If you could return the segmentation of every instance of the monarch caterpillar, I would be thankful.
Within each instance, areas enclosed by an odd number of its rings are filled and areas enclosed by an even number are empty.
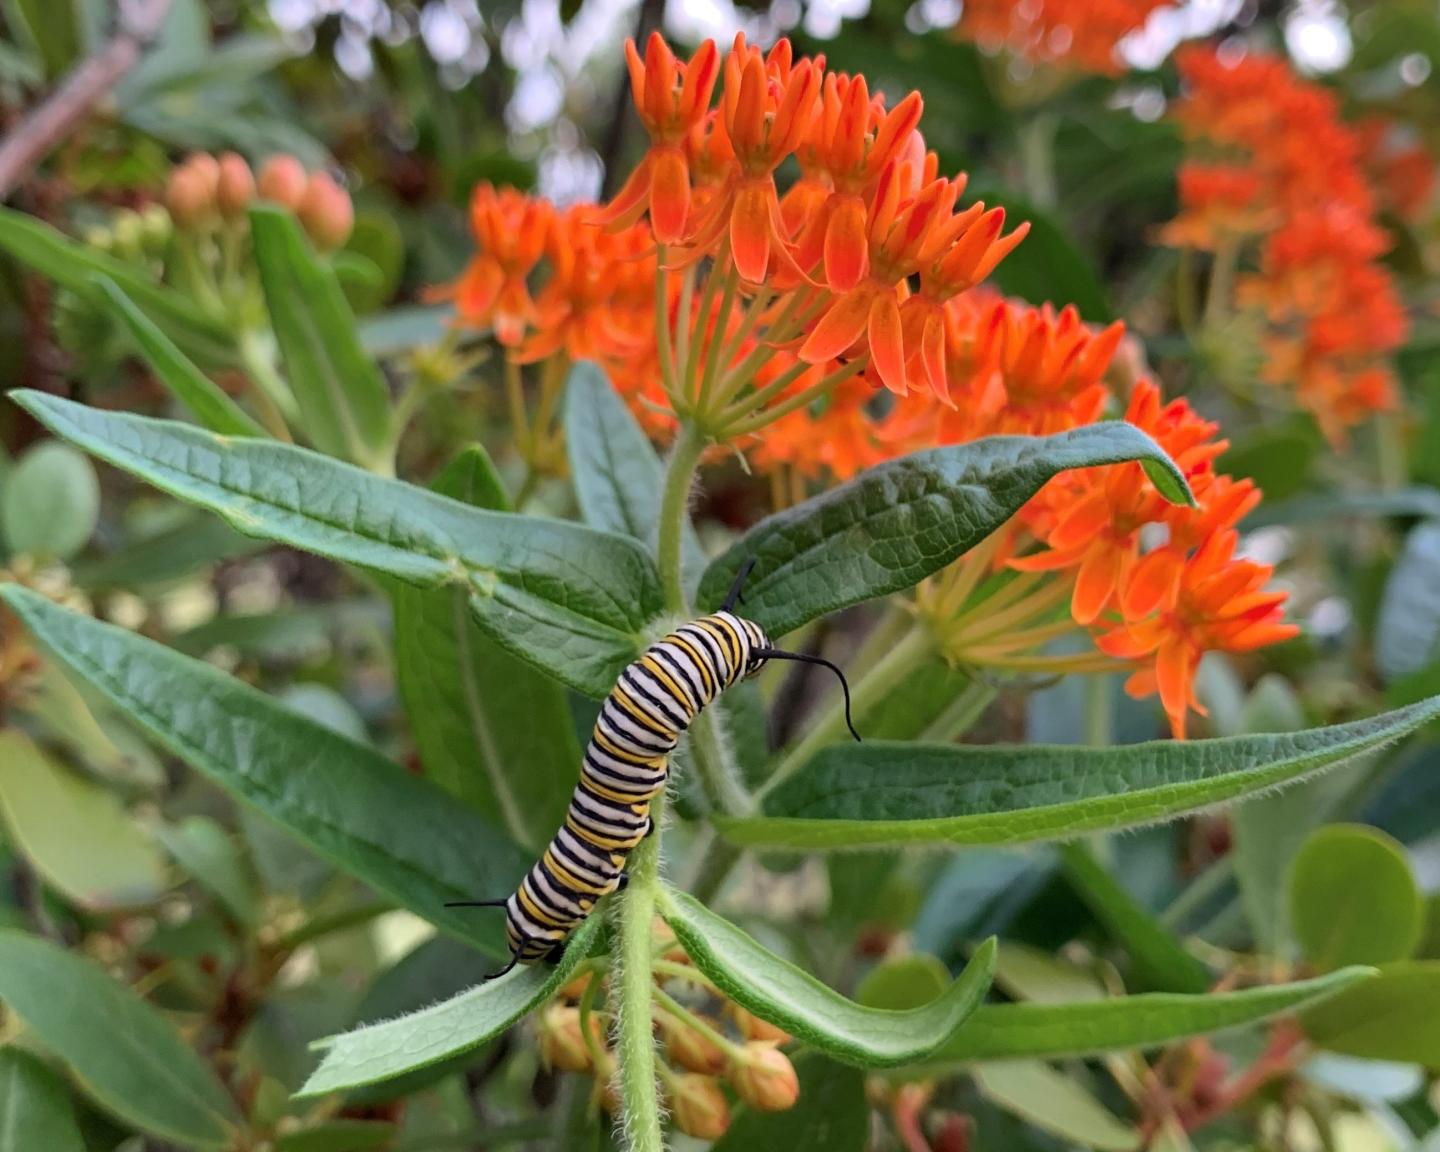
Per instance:
[[[625,885],[624,866],[630,852],[652,829],[649,804],[666,786],[669,756],[696,715],[736,681],[757,674],[770,659],[785,659],[825,665],[839,676],[844,692],[847,727],[860,740],[851,723],[849,687],[839,667],[821,657],[776,650],[761,627],[730,612],[755,561],[744,564],[719,611],[684,624],[653,644],[624,670],[600,710],[564,823],[512,896],[501,900],[447,902],[446,907],[505,907],[510,963],[485,979],[500,977],[516,966],[559,961],[570,935],[603,897]]]

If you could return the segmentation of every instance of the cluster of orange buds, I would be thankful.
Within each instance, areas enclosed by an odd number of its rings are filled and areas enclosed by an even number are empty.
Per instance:
[[[1152,12],[1166,6],[1167,0],[965,0],[956,33],[991,53],[1007,50],[1027,60],[1053,65],[1062,64],[1095,74],[1114,75],[1125,70],[1116,48],[1123,38],[1142,27]]]
[[[654,432],[683,419],[714,440],[748,446],[752,435],[785,415],[826,400],[850,379],[899,396],[922,387],[947,400],[945,305],[988,275],[1025,234],[1025,224],[1005,234],[1003,210],[960,204],[966,179],[942,176],[920,133],[921,100],[914,92],[891,107],[859,77],[826,72],[823,58],[795,58],[785,39],[764,54],[740,35],[724,58],[712,41],[682,62],[658,35],[626,50],[635,99],[651,141],[647,154],[609,206],[561,211],[520,193],[480,186],[472,204],[472,224],[480,252],[458,281],[444,290],[464,324],[491,328],[516,362],[587,355],[607,367],[616,386]],[[775,170],[793,156],[803,176],[781,197]]]
[[[206,232],[220,225],[244,221],[249,204],[258,197],[276,202],[294,212],[317,247],[328,252],[345,244],[354,225],[354,208],[349,196],[326,171],[308,172],[296,157],[283,153],[266,160],[257,177],[243,157],[231,151],[217,156],[206,153],[194,153],[172,171],[165,190],[165,202],[176,227],[185,232]]]
[[[679,1131],[698,1139],[717,1140],[730,1126],[731,1096],[758,1110],[782,1111],[794,1106],[800,1093],[796,1069],[781,1048],[792,1039],[786,1033],[730,1001],[691,965],[668,926],[657,918],[653,931],[657,959],[652,1013],[665,1058],[657,1066],[673,1122]],[[619,1111],[614,1082],[617,1060],[608,1043],[607,1026],[611,1015],[605,1004],[609,976],[592,960],[538,1016],[540,1054],[548,1067],[595,1077],[595,1102],[613,1115]]]
[[[1396,404],[1395,386],[1387,358],[1404,340],[1408,324],[1390,275],[1380,259],[1392,242],[1377,220],[1378,206],[1365,165],[1371,157],[1384,162],[1384,135],[1371,128],[1361,131],[1342,122],[1337,97],[1330,90],[1297,76],[1285,60],[1272,56],[1222,54],[1209,45],[1193,45],[1176,54],[1186,91],[1172,113],[1187,139],[1188,157],[1180,173],[1181,212],[1161,233],[1167,243],[1214,254],[1210,299],[1224,309],[1234,269],[1251,245],[1258,267],[1234,279],[1234,303],[1262,321],[1263,379],[1291,390],[1332,440],[1341,440],[1349,427]],[[1415,171],[1431,169],[1402,152],[1395,198],[1413,208],[1429,197],[1428,179],[1416,180]]]

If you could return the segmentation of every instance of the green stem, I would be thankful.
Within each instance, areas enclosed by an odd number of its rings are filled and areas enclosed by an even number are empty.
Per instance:
[[[1197,311],[1195,295],[1195,282],[1194,251],[1188,247],[1184,247],[1179,250],[1176,272],[1175,305],[1178,322],[1187,339],[1193,344],[1197,335]]]
[[[740,859],[741,851],[710,830],[708,834],[709,838],[694,869],[693,880],[687,887],[696,900],[709,905],[720,891],[734,866]]]
[[[287,441],[291,438],[286,424],[298,424],[300,415],[297,403],[289,387],[279,376],[272,362],[270,342],[262,332],[251,329],[241,332],[238,341],[238,350],[247,375],[256,386],[255,398],[257,410],[270,433]],[[272,427],[272,421],[279,421],[278,426]]]
[[[629,857],[629,882],[620,905],[619,1019],[617,1041],[618,1072],[630,1152],[663,1152],[664,1144],[656,1079],[656,1062],[650,1002],[654,992],[651,941],[659,881],[658,860],[664,800],[663,793],[650,804],[656,830],[636,847]]]
[[[1110,746],[1113,742],[1113,712],[1111,694],[1111,677],[1106,674],[1095,674],[1084,678],[1084,705],[1083,734],[1085,746],[1098,748]]]
[[[924,627],[915,626],[852,688],[852,711],[856,717],[861,717],[910,673],[934,656],[933,642]],[[843,699],[835,702],[812,728],[805,738],[788,752],[757,794],[757,800],[762,799],[786,779],[795,774],[822,748],[848,737]]]
[[[970,730],[993,701],[998,692],[993,685],[977,678],[972,678],[969,684],[925,730],[922,738],[927,741],[940,742],[953,742]]]
[[[1019,155],[1025,192],[1036,206],[1047,210],[1056,208],[1058,197],[1054,166],[1054,144],[1058,120],[1053,113],[1043,112],[1034,116],[1021,127],[1018,135]]]
[[[704,447],[704,436],[688,422],[683,425],[668,463],[660,513],[658,556],[660,573],[667,611],[685,616],[689,611],[684,588],[681,547],[690,491]]]
[[[666,1013],[708,1040],[732,1059],[744,1059],[745,1054],[742,1048],[718,1031],[677,1001],[657,985],[653,993],[655,1001]]]
[[[1404,488],[1409,482],[1408,448],[1402,425],[1403,412],[1381,412],[1376,417],[1375,426],[1379,480],[1381,491],[1392,492]]]
[[[1204,328],[1208,329],[1221,322],[1229,314],[1234,277],[1239,261],[1239,243],[1235,238],[1227,236],[1221,240],[1216,250],[1212,264],[1210,280],[1207,286],[1201,323]]]

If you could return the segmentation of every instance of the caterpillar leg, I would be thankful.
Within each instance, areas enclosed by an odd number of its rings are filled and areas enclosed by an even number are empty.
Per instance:
[[[617,883],[614,892],[623,892],[628,886],[630,879],[627,872],[621,871],[617,877]]]
[[[545,956],[545,963],[552,967],[558,966],[566,953],[567,942],[561,942],[554,945]]]
[[[491,973],[486,974],[483,978],[484,982],[496,979],[509,973],[518,964],[518,953],[511,958],[509,963],[501,969]]]
[[[641,838],[648,838],[655,833],[655,822],[653,817],[647,817],[647,826]]]

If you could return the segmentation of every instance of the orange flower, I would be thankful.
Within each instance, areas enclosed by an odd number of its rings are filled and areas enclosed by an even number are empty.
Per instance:
[[[1127,623],[1096,636],[1096,644],[1105,653],[1126,660],[1147,660],[1147,665],[1131,675],[1125,688],[1133,696],[1144,696],[1158,691],[1176,739],[1184,738],[1187,710],[1205,714],[1194,695],[1194,676],[1206,651],[1246,652],[1296,636],[1299,628],[1281,621],[1285,592],[1263,590],[1273,572],[1270,566],[1233,557],[1238,535],[1229,529],[1211,536],[1186,564],[1181,573],[1173,605],[1138,623]]]
[[[548,202],[530,198],[509,187],[498,191],[487,182],[475,186],[471,202],[471,226],[480,250],[456,282],[429,294],[431,299],[453,299],[460,322],[477,327],[491,326],[500,344],[513,347],[522,341],[527,326],[536,319],[536,309],[526,281],[543,255],[555,212]]]
[[[633,224],[648,209],[654,237],[661,244],[675,244],[683,238],[691,210],[691,179],[686,148],[687,137],[706,117],[719,71],[718,53],[713,40],[704,41],[687,64],[679,63],[659,33],[652,33],[647,43],[645,58],[642,62],[633,40],[626,41],[625,49],[635,106],[651,140],[651,147],[603,215],[604,222],[622,225]]]
[[[715,243],[728,237],[730,253],[741,280],[757,284],[764,281],[772,256],[789,272],[803,280],[806,276],[794,260],[774,181],[774,169],[793,152],[808,131],[814,115],[822,64],[806,59],[793,64],[788,40],[779,40],[767,57],[738,34],[732,51],[725,61],[721,119],[714,128],[722,127],[735,157],[735,169],[687,240],[693,251],[684,262],[693,262],[708,254]]]
[[[799,264],[807,270],[822,262],[829,289],[844,293],[857,285],[868,273],[868,246],[866,241],[867,191],[873,189],[885,167],[898,158],[919,124],[923,104],[918,93],[912,92],[887,114],[880,96],[872,100],[864,78],[833,74],[825,77],[819,113],[814,118],[802,161],[802,171],[807,174],[804,190],[827,189],[817,207],[799,216]]]
[[[1165,5],[1166,0],[965,0],[957,31],[992,52],[1004,47],[1026,58],[1049,63],[1070,63],[1083,70],[1104,74],[1115,74],[1123,70],[1116,54],[1116,45],[1125,36],[1143,26],[1151,12]]]
[[[1258,174],[1246,167],[1226,164],[1203,164],[1187,161],[1180,166],[1177,176],[1181,214],[1160,229],[1160,240],[1167,245],[1213,252],[1221,242],[1265,230],[1272,211],[1263,202],[1263,182]]]

